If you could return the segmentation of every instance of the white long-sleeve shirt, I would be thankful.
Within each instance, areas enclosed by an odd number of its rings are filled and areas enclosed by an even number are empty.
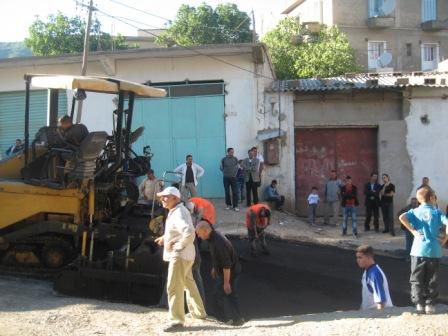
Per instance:
[[[198,178],[199,178],[204,175],[204,171],[205,172],[203,168],[197,164],[193,162],[191,167],[192,169],[195,187],[198,183]],[[186,177],[187,165],[188,164],[184,163],[180,165],[175,169],[175,172],[182,173],[182,185],[184,186],[186,182]]]
[[[181,202],[178,205],[169,211],[165,224],[164,243],[163,260],[168,261],[175,257],[179,257],[185,260],[191,261],[195,259],[195,249],[194,245],[195,233],[190,213],[186,207]]]

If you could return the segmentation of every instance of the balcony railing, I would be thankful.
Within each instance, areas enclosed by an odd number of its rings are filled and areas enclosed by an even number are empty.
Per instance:
[[[381,16],[377,16],[379,17],[369,17],[367,21],[367,26],[370,28],[384,28],[393,27],[395,24],[395,17]]]
[[[428,21],[422,22],[421,25],[422,30],[427,31],[439,31],[444,29],[448,29],[448,20],[430,20]]]

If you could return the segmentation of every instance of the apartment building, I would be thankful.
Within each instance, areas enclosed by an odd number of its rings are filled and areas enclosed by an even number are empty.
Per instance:
[[[337,25],[347,36],[355,51],[357,62],[366,72],[395,71],[428,71],[437,69],[439,63],[448,57],[448,0],[295,0],[281,13],[297,17],[303,24],[315,27],[316,24]]]

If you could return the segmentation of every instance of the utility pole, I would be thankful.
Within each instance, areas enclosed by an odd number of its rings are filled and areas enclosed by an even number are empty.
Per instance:
[[[95,8],[93,6],[93,0],[90,0],[90,3],[88,7],[88,17],[85,33],[84,40],[83,54],[82,63],[81,76],[85,76],[87,71],[87,67],[89,47],[90,27],[91,27],[92,13]],[[82,113],[83,100],[79,100],[77,103],[76,123],[80,123],[81,119]],[[83,4],[81,5],[87,7],[86,5]]]
[[[252,15],[252,23],[253,27],[252,34],[252,43],[256,43],[256,35],[255,22],[255,18],[254,11],[253,8],[251,13]]]

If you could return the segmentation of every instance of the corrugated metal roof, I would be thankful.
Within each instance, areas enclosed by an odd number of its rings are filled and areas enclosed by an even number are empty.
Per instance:
[[[423,72],[403,73],[396,72],[392,73],[372,73],[348,74],[343,76],[321,79],[303,79],[275,81],[270,90],[277,92],[279,88],[283,92],[302,92],[325,91],[336,91],[356,89],[375,89],[392,88],[415,87],[448,87],[448,72]]]

